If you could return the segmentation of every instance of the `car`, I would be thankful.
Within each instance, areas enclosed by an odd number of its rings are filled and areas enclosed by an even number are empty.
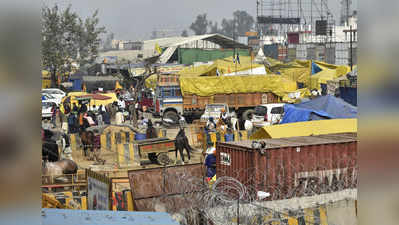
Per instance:
[[[54,102],[57,106],[61,104],[61,101],[62,99],[57,98],[50,94],[44,93],[42,93],[42,101],[49,102]]]
[[[255,107],[255,112],[251,121],[252,122],[254,127],[258,127],[268,126],[276,124],[278,124],[282,118],[284,111],[284,103],[275,103],[271,104],[262,104]]]
[[[52,96],[57,99],[60,99],[60,102],[61,100],[65,95],[66,97],[66,93],[63,91],[59,89],[55,88],[45,88],[47,89],[42,89],[42,93],[50,94]]]
[[[218,104],[208,104],[206,105],[204,113],[201,116],[200,121],[203,122],[207,122],[210,117],[213,117],[215,122],[217,122],[219,119],[221,114],[221,110],[224,109],[229,117],[236,117],[236,114],[233,112],[229,112],[229,108],[227,104],[223,104],[222,103]]]
[[[55,103],[44,101],[42,101],[42,119],[50,119],[52,115],[51,109],[53,104]]]

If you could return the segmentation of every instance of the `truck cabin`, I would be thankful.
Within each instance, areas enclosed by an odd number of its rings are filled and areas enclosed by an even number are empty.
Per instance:
[[[156,89],[156,94],[155,103],[156,111],[157,113],[161,113],[162,108],[164,108],[171,104],[182,104],[182,97],[181,90],[179,85],[158,85]]]

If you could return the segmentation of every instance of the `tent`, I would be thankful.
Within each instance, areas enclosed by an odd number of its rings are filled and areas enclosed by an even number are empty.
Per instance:
[[[357,107],[351,105],[340,98],[337,98],[331,95],[327,95],[325,96],[321,96],[314,99],[313,100],[301,103],[294,105],[297,107],[309,109],[314,110],[323,111],[327,113],[332,117],[330,118],[356,118],[357,116]]]
[[[307,121],[312,120],[326,119],[330,119],[331,117],[329,114],[323,111],[313,110],[304,108],[296,107],[293,105],[289,104],[285,104],[284,107],[284,115],[282,120],[280,124],[290,123]]]
[[[357,108],[347,103],[341,99],[335,97],[330,95],[321,96],[309,101],[293,105],[287,104],[284,107],[284,116],[280,124],[288,123],[305,121],[327,119],[350,118],[357,118]]]
[[[249,138],[253,140],[259,139],[282,138],[301,136],[323,135],[325,134],[348,133],[353,133],[357,132],[357,119],[333,119],[329,120],[323,120],[300,122],[286,124],[282,124],[270,126],[266,126],[259,129]]]

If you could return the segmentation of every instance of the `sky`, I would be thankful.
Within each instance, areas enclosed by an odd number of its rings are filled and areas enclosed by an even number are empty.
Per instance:
[[[177,30],[179,35],[185,28],[191,34],[189,27],[198,14],[207,13],[208,20],[217,21],[219,24],[223,18],[231,18],[234,11],[239,10],[245,10],[255,18],[256,16],[256,0],[107,0],[42,0],[44,4],[51,7],[55,4],[62,8],[66,8],[71,3],[73,11],[77,12],[81,17],[85,18],[91,15],[98,9],[99,11],[100,24],[106,27],[106,31],[115,33],[115,39],[126,40],[142,40],[149,39],[154,29],[170,29]],[[339,19],[339,2],[342,0],[328,0],[329,7],[337,22]],[[352,8],[357,8],[357,0],[353,0]]]

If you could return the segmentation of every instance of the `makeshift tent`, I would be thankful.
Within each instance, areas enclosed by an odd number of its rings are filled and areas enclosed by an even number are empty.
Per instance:
[[[344,99],[337,98],[331,95],[327,95],[325,96],[321,96],[314,99],[313,100],[301,103],[295,105],[296,107],[314,110],[323,111],[329,114],[331,118],[356,118],[357,116],[357,107],[351,105],[343,100]]]
[[[350,71],[350,67],[343,65],[333,65],[318,61],[304,60],[297,60],[287,63],[283,63],[279,61],[268,58],[267,59],[269,65],[265,69],[270,73],[279,73],[283,76],[299,83],[304,84],[307,88],[320,90],[320,84],[326,84],[330,80],[346,75]]]
[[[290,80],[274,75],[254,75],[250,76],[232,76],[210,77],[180,77],[180,87],[183,95],[191,94],[199,96],[211,96],[217,94],[248,93],[264,92],[272,92],[278,96],[282,97],[292,92],[296,91],[296,83]]]
[[[263,127],[258,130],[249,138],[253,140],[258,139],[281,138],[300,136],[325,135],[323,134],[349,133],[353,133],[357,132],[357,119],[332,119],[330,120],[323,120],[300,122],[267,126]]]
[[[281,124],[288,123],[305,121],[314,120],[329,119],[344,118],[357,118],[357,108],[344,101],[343,100],[330,95],[326,96],[321,96],[309,101],[293,105],[287,104],[284,107],[284,115]]]
[[[65,102],[69,103],[72,108],[73,103],[79,104],[78,103],[78,99],[87,98],[85,99],[90,99],[90,101],[89,105],[95,105],[97,106],[102,105],[104,106],[114,102],[117,101],[117,97],[115,93],[109,93],[95,94],[91,94],[84,92],[69,92],[68,95],[63,98],[61,102],[60,109],[63,113],[64,112],[63,103]]]
[[[312,120],[327,119],[331,118],[331,116],[325,112],[323,111],[312,110],[304,108],[295,107],[294,105],[289,104],[285,104],[284,107],[284,115],[282,120],[279,124],[289,123],[300,122]]]

